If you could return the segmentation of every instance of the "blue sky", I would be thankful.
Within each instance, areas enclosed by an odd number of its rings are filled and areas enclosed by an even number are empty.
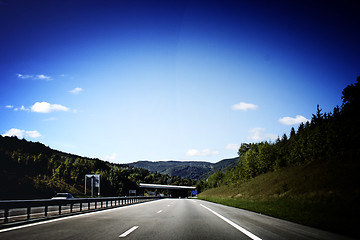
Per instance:
[[[308,119],[315,113],[317,103],[326,112],[331,112],[336,105],[341,105],[341,92],[344,87],[354,82],[360,74],[360,21],[357,15],[360,9],[359,5],[350,1],[142,1],[135,0],[119,1],[90,1],[0,0],[0,134],[4,136],[13,135],[32,141],[38,141],[57,150],[119,163],[126,163],[141,160],[203,160],[213,162],[236,156],[239,145],[244,142],[273,141]]]

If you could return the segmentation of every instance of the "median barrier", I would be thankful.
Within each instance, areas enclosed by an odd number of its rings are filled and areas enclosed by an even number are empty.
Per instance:
[[[156,200],[162,197],[153,197],[140,196],[136,197],[114,197],[92,198],[55,199],[26,200],[10,200],[0,201],[0,219],[2,219],[2,224],[19,221],[34,219],[45,218],[56,215],[58,216],[66,214],[78,213],[115,207],[149,201]]]

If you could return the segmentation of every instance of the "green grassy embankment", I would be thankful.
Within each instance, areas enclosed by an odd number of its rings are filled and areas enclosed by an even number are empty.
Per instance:
[[[293,167],[267,173],[256,177],[245,183],[241,183],[223,186],[205,191],[200,194],[198,198],[252,211],[310,226],[351,236],[360,237],[357,224],[358,215],[360,212],[359,201],[359,188],[357,184],[359,164],[350,163],[326,162],[314,163],[304,166]]]

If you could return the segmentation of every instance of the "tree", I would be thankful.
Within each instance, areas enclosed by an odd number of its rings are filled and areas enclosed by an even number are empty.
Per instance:
[[[244,155],[247,151],[251,149],[251,144],[246,143],[242,143],[238,151],[238,155],[240,156]]]
[[[342,92],[342,97],[341,97],[343,101],[343,109],[345,106],[345,109],[348,105],[359,106],[360,102],[360,75],[357,79],[357,81],[354,86],[354,84],[348,85]]]

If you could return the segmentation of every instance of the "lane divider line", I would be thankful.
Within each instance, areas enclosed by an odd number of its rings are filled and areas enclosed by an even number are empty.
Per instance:
[[[163,211],[161,210],[160,210],[156,213],[161,213]]]
[[[241,227],[235,223],[226,218],[214,211],[207,207],[202,204],[199,204],[203,207],[217,216],[235,228],[249,237],[254,240],[263,240],[252,233]]]
[[[124,238],[125,237],[137,229],[139,226],[135,226],[131,228],[119,236],[119,238]]]

